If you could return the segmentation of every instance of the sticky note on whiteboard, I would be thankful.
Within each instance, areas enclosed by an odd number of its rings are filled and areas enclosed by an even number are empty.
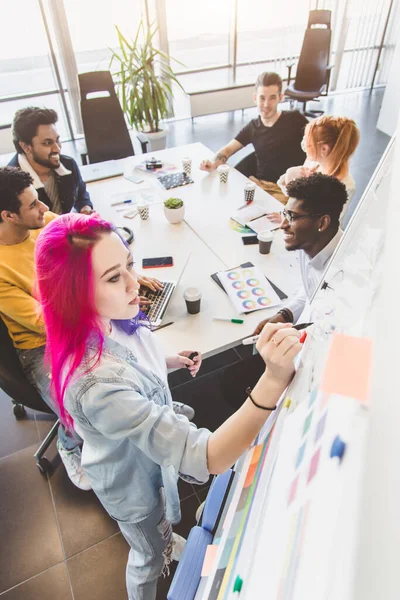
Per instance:
[[[206,549],[201,575],[201,577],[205,577],[209,576],[215,560],[218,549],[218,545],[208,545]]]
[[[336,333],[333,337],[320,387],[321,391],[330,394],[337,394],[351,397],[365,403],[368,401],[372,360],[372,340],[368,338],[360,338],[347,335],[340,333]]]

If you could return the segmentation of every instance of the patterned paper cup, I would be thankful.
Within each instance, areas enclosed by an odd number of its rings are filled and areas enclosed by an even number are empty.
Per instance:
[[[227,165],[220,165],[217,169],[217,170],[219,174],[220,182],[223,183],[227,183],[229,171],[230,167]]]
[[[149,205],[147,204],[142,204],[137,207],[140,217],[143,220],[147,220],[149,217]]]
[[[189,177],[191,174],[192,163],[192,159],[190,158],[183,158],[182,161],[182,167],[185,174]]]

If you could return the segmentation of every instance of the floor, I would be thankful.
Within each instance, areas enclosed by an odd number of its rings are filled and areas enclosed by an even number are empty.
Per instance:
[[[0,600],[126,600],[124,573],[128,549],[115,523],[106,514],[93,493],[80,491],[72,485],[60,464],[54,443],[46,453],[53,465],[53,473],[43,477],[35,467],[32,455],[52,424],[52,417],[28,410],[24,419],[17,421],[13,415],[10,399],[0,389],[0,529],[2,542],[0,552]],[[244,387],[251,384],[259,366],[254,366],[254,373],[245,367],[246,377],[239,382],[233,378],[238,376],[238,366],[243,364],[244,348],[230,350],[206,360],[197,380],[191,381],[186,371],[172,373],[170,380],[174,398],[192,405],[196,411],[196,424],[214,430],[227,418],[241,401]],[[333,114],[353,117],[361,129],[361,142],[352,162],[352,172],[357,184],[357,190],[352,209],[356,205],[388,142],[388,137],[375,129],[383,94],[383,90],[375,90],[372,94],[360,93],[333,96],[325,101],[325,110]],[[199,141],[216,150],[232,137],[255,112],[245,110],[244,121],[240,112],[198,118],[194,125],[188,120],[170,124],[168,141],[170,146]],[[195,511],[207,494],[208,486],[194,486],[180,482],[182,522],[174,529],[185,537],[195,522]],[[170,579],[160,580],[157,600],[165,599]],[[64,144],[64,152],[74,154],[72,144]],[[232,373],[228,365],[234,365]]]

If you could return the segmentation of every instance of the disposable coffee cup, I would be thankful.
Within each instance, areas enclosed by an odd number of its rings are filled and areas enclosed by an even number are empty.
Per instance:
[[[198,288],[190,287],[192,288],[186,288],[183,295],[185,300],[188,313],[192,314],[196,314],[200,312],[200,306],[202,294]]]
[[[192,175],[191,174],[192,163],[192,159],[187,157],[182,159],[182,166],[184,173],[188,176]]]
[[[224,164],[225,165],[222,165],[218,166],[217,170],[219,174],[220,182],[223,183],[227,183],[229,171],[230,167],[229,166]]]
[[[255,183],[250,182],[245,185],[244,190],[244,194],[245,202],[248,204],[254,201],[256,187]]]
[[[140,218],[143,220],[147,220],[149,217],[149,205],[147,204],[142,204],[137,206]]]
[[[259,252],[262,254],[269,254],[270,252],[271,247],[273,239],[273,235],[271,231],[266,230],[259,233],[257,237],[259,242]]]

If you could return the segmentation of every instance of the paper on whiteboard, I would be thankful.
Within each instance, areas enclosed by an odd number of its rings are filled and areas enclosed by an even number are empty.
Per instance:
[[[281,302],[278,296],[260,269],[254,267],[238,268],[227,271],[219,272],[218,277],[238,313],[244,313],[271,307],[279,305]]]

